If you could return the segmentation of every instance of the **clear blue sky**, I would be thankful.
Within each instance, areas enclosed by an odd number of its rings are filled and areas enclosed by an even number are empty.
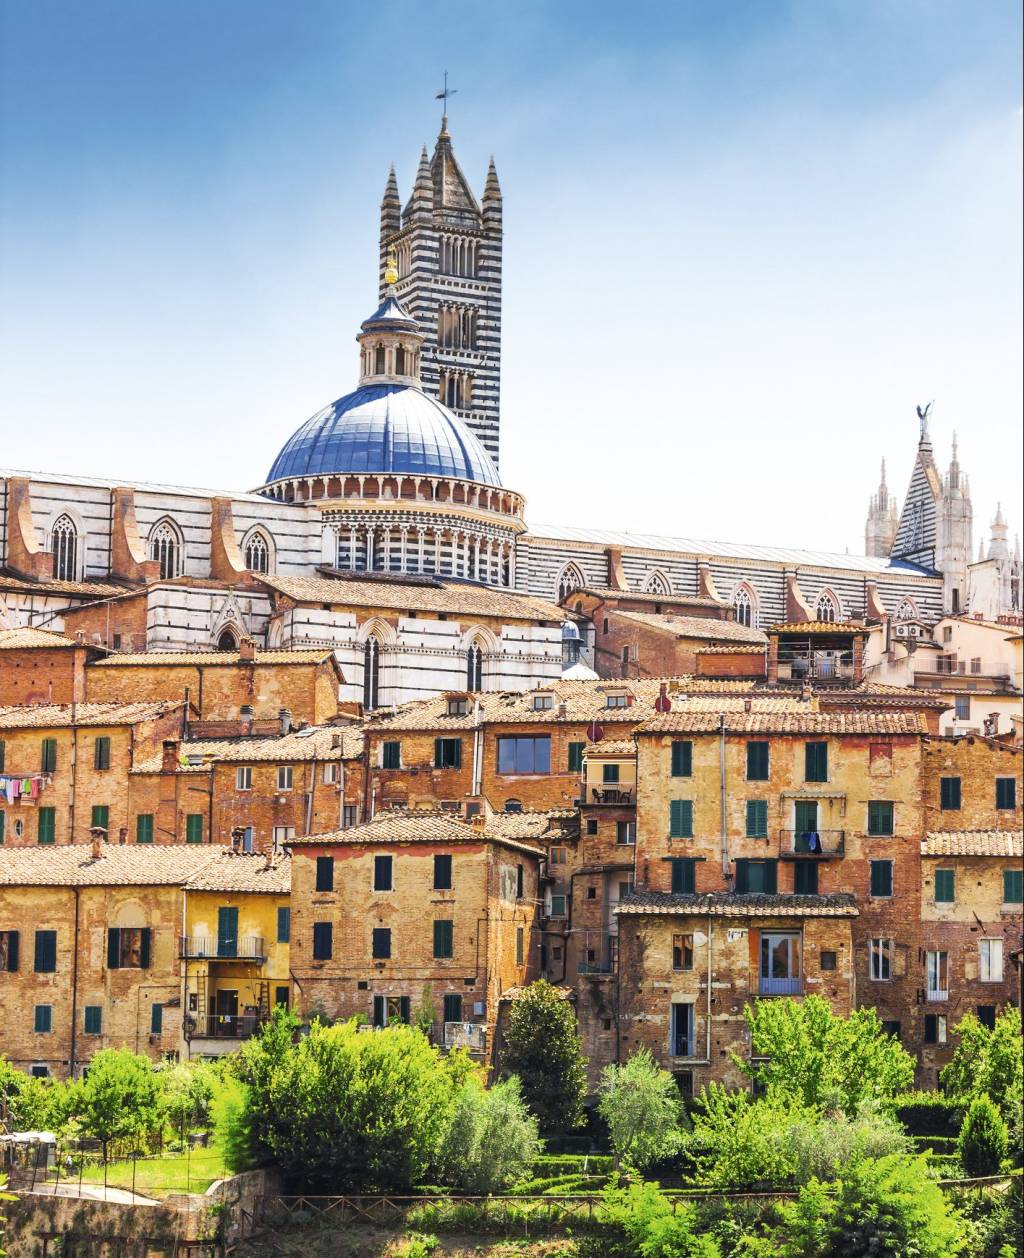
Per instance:
[[[527,495],[530,519],[856,550],[882,454],[894,489],[904,492],[916,439],[915,404],[935,398],[933,433],[943,463],[955,427],[975,501],[976,537],[1001,496],[1013,530],[1021,527],[1021,24],[1016,0],[795,0],[791,3],[397,0],[388,4],[245,0],[5,0],[0,9],[0,249],[2,253],[2,465],[245,489],[260,483],[284,438],[311,413],[355,386],[355,328],[374,305],[378,206],[390,160],[406,196],[422,142],[433,142],[439,119],[433,96],[446,67],[458,92],[449,111],[457,155],[478,192],[493,151],[505,193],[506,267],[503,403],[503,479]]]

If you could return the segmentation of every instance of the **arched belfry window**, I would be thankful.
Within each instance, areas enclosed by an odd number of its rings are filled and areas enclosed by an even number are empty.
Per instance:
[[[77,530],[73,521],[66,515],[61,515],[54,524],[51,534],[51,547],[54,563],[54,577],[59,580],[72,581],[77,578]]]
[[[225,627],[218,636],[217,645],[217,650],[222,651],[236,651],[238,648],[238,640],[236,634],[230,627]]]
[[[837,601],[830,591],[824,591],[819,595],[816,606],[815,616],[818,621],[838,621],[840,617],[840,612]]]
[[[174,525],[169,520],[163,520],[155,526],[150,535],[150,557],[158,561],[160,568],[160,577],[165,580],[174,578],[181,574],[182,554],[182,546],[180,537]]]
[[[395,352],[395,370],[396,374],[403,375],[407,374],[406,365],[406,352],[403,346],[398,346]]]
[[[363,701],[364,710],[375,710],[378,706],[379,694],[380,641],[374,636],[369,636],[366,641],[364,648]]]
[[[560,603],[575,590],[584,587],[584,580],[581,572],[575,564],[571,563],[565,565],[559,577],[557,588],[557,598]]]
[[[740,585],[733,594],[732,602],[735,613],[736,622],[749,627],[755,626],[757,617],[755,605],[750,589],[744,585]]]
[[[483,663],[483,654],[479,645],[475,643],[468,648],[467,655],[467,690],[471,692],[481,691],[483,687],[482,669]]]
[[[269,572],[270,549],[265,535],[259,530],[250,535],[245,544],[245,566],[251,571],[265,574]]]
[[[384,345],[377,345],[375,352],[375,374],[386,374],[386,353]]]

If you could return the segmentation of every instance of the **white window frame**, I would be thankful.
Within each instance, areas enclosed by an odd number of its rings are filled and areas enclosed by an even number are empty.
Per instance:
[[[869,941],[869,973],[871,981],[882,982],[892,981],[894,965],[894,939],[887,937],[871,937]],[[888,972],[882,973],[883,969]]]
[[[339,780],[339,762],[328,762],[323,765],[323,783],[326,785],[337,784]]]
[[[1003,940],[999,938],[984,938],[978,940],[979,954],[979,981],[990,983],[1001,983],[1003,979]]]
[[[272,830],[273,849],[276,851],[282,851],[285,843],[293,839],[295,835],[295,826],[274,826]]]
[[[236,790],[241,791],[248,791],[252,790],[252,766],[248,765],[241,765],[236,768]]]
[[[291,765],[277,765],[277,789],[279,792],[292,791],[294,783],[294,767]]]
[[[928,1001],[947,1001],[949,997],[949,960],[948,953],[943,950],[929,950],[926,954],[926,971],[927,979],[926,996]]]

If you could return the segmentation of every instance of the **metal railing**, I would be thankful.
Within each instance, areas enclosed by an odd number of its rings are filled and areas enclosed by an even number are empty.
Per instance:
[[[448,1048],[463,1047],[473,1053],[483,1053],[486,1049],[487,1030],[485,1025],[471,1022],[443,1022],[443,1045]]]
[[[839,657],[832,653],[821,651],[812,651],[805,653],[795,653],[784,658],[781,654],[778,663],[778,679],[796,681],[845,682],[854,680],[854,666],[852,658],[846,655]]]
[[[251,1037],[266,1020],[263,1016],[255,1014],[191,1014],[186,1028],[189,1032],[190,1038],[243,1039]]]
[[[782,851],[793,854],[830,856],[843,855],[845,848],[845,831],[833,829],[805,830],[782,829],[779,833]]]
[[[949,993],[948,989],[936,988],[928,988],[926,994],[927,1001],[932,1002],[944,1002],[949,1000]]]
[[[188,960],[241,960],[259,962],[265,961],[267,956],[266,943],[263,937],[249,935],[237,938],[221,939],[205,936],[184,936],[179,939],[179,957]]]
[[[801,990],[801,981],[800,977],[790,978],[774,978],[761,975],[759,979],[758,992],[760,996],[778,996],[799,994]]]

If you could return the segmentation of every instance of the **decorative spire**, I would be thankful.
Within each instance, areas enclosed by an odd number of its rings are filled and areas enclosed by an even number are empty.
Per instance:
[[[491,202],[499,202],[503,200],[493,154],[489,162],[483,197],[484,204]]]
[[[401,205],[395,172],[393,164],[389,169],[389,174],[381,204],[381,224],[382,234],[399,231],[401,224]]]
[[[388,249],[384,277],[385,283],[390,290],[398,281],[397,256],[395,246],[391,245]]]
[[[886,462],[884,456],[881,461],[880,487],[885,488],[886,486]]]
[[[406,217],[419,218],[428,218],[432,216],[434,204],[434,187],[427,149],[424,144],[422,150],[413,190],[405,211]]]
[[[931,408],[934,403],[930,402],[923,407],[919,405],[916,408],[920,426],[919,446],[928,448],[930,451],[931,445],[930,436],[928,428],[928,422]]]

